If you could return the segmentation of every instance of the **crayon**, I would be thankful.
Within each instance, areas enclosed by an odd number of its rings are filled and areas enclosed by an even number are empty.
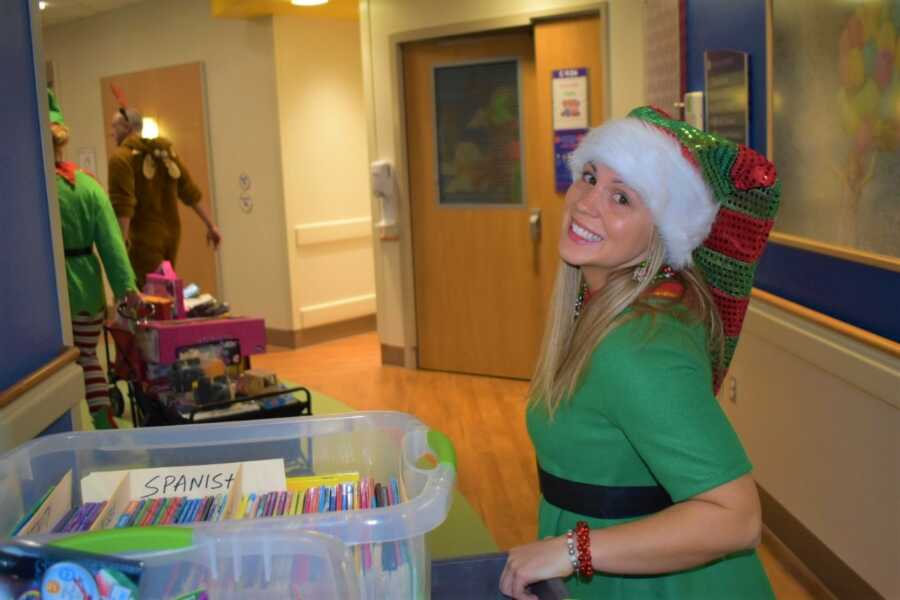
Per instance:
[[[247,498],[247,500],[245,508],[245,512],[243,518],[252,518],[257,497],[255,493],[251,493]]]
[[[216,522],[221,521],[227,518],[226,511],[228,507],[229,501],[229,495],[223,492],[217,513],[215,517]]]
[[[166,517],[165,522],[166,525],[170,525],[175,523],[178,515],[187,501],[187,497],[181,496],[183,497],[178,497],[171,507],[169,513]]]
[[[181,523],[183,524],[192,523],[194,515],[199,506],[200,499],[194,498],[189,501],[189,505],[186,510],[182,517]]]
[[[77,524],[83,519],[83,515],[89,507],[86,505],[81,505],[69,519],[66,525],[63,529],[63,532],[67,533],[72,532]]]
[[[82,526],[81,531],[88,531],[107,505],[107,500],[102,502],[98,503],[97,502],[85,520]]]
[[[248,501],[248,496],[243,496],[237,508],[236,513],[233,517],[239,520],[243,519]]]
[[[140,516],[140,520],[136,524],[139,526],[146,526],[152,517],[160,502],[160,498],[156,498],[151,500],[148,500],[146,508]]]
[[[127,506],[125,510],[121,513],[116,522],[113,528],[120,528],[125,527],[129,520],[131,515],[138,505],[138,501],[131,501]]]
[[[179,524],[183,523],[186,515],[190,509],[192,504],[192,500],[186,497],[185,497],[174,518],[173,521],[174,524]]]
[[[212,496],[208,496],[204,498],[204,499],[195,521],[196,522],[203,522],[207,520],[210,510],[214,502],[214,498]]]
[[[77,510],[77,508],[71,508],[56,524],[51,531],[51,533],[62,533],[69,520],[72,516]]]

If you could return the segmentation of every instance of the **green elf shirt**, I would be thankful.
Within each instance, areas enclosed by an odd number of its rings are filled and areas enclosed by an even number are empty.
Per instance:
[[[136,290],[135,277],[131,267],[118,224],[111,205],[101,186],[89,175],[70,162],[57,163],[56,175],[64,248],[68,251],[88,249],[96,245],[112,289],[117,298],[122,298],[127,292]],[[101,311],[106,305],[100,264],[96,255],[92,253],[66,258],[66,270],[71,315],[85,312],[92,315]]]
[[[594,351],[582,385],[557,411],[552,422],[541,405],[528,410],[527,423],[540,466],[551,475],[579,482],[607,486],[663,486],[676,504],[751,472],[751,465],[739,441],[712,392],[711,369],[703,325],[685,323],[669,313],[640,315],[615,327]],[[697,568],[664,575],[646,576],[595,574],[589,584],[570,576],[566,583],[572,598],[581,600],[726,598],[730,600],[775,598],[756,551],[744,551]],[[539,538],[562,535],[583,519],[593,528],[600,529],[628,521],[585,517],[553,506],[541,497],[539,509]]]

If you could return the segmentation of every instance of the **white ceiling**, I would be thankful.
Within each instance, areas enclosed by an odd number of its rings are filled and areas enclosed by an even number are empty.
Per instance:
[[[100,13],[112,10],[142,1],[143,0],[46,0],[47,8],[41,12],[42,25],[45,27],[88,17]]]

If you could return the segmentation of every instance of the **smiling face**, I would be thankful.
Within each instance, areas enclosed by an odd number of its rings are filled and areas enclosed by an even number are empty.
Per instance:
[[[610,273],[620,268],[635,265],[641,262],[647,255],[654,229],[652,214],[638,193],[624,183],[616,172],[602,164],[586,163],[582,169],[581,177],[572,184],[567,192],[562,223],[563,228],[559,243],[560,257],[569,264],[580,267],[590,288],[596,290],[604,285]]]

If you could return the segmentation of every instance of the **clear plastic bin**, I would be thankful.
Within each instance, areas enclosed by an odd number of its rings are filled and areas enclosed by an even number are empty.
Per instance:
[[[352,552],[336,538],[311,531],[299,531],[288,533],[266,532],[194,530],[190,528],[162,527],[145,528],[112,530],[70,536],[54,541],[54,545],[88,552],[119,555],[142,561],[144,567],[138,594],[140,599],[175,598],[190,598],[214,600],[242,600],[254,598],[301,598],[305,600],[332,600],[336,598],[361,598]]]
[[[391,412],[366,412],[329,416],[259,421],[60,434],[33,440],[0,457],[0,532],[9,532],[23,515],[71,469],[75,483],[95,471],[206,464],[284,458],[287,476],[317,475],[353,471],[383,481],[399,477],[408,495],[407,501],[394,506],[364,510],[277,517],[257,520],[194,524],[188,527],[208,545],[215,536],[251,535],[262,543],[311,531],[332,536],[349,548],[362,598],[428,598],[430,590],[430,565],[424,535],[442,523],[448,514],[455,480],[455,455],[448,439],[407,414]],[[374,568],[360,575],[358,553],[363,546],[374,549],[376,557],[389,554],[400,559],[386,566],[376,559]],[[417,466],[427,453],[435,456],[438,464],[431,469]],[[73,506],[81,505],[80,489],[76,484],[73,493]],[[278,548],[290,553],[288,545]],[[48,535],[44,541],[58,539]]]

